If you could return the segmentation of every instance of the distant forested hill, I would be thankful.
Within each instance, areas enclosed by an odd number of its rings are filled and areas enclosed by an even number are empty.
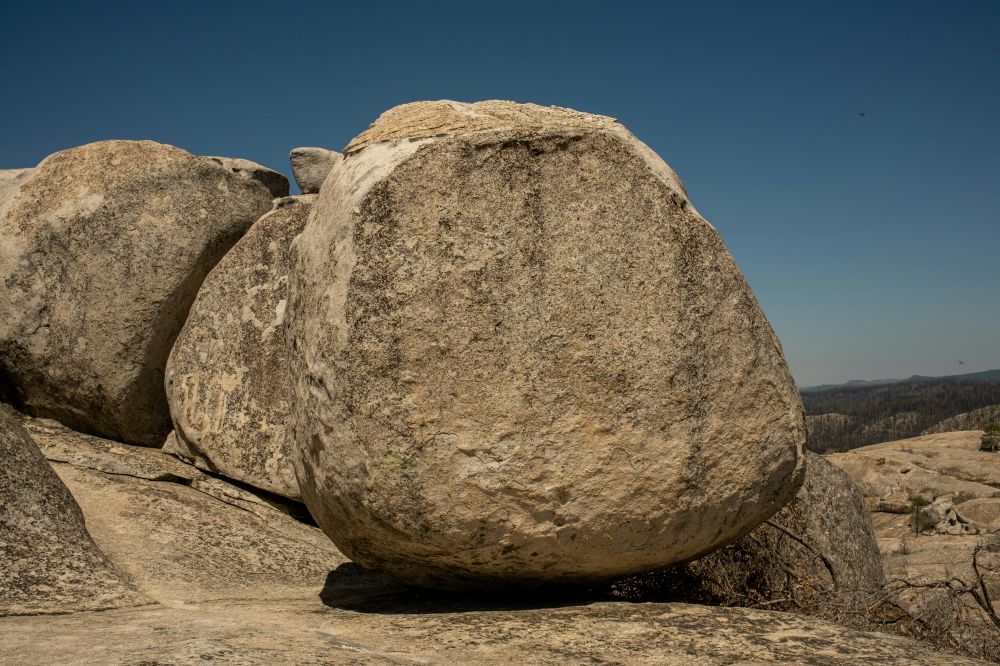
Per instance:
[[[818,452],[835,451],[916,436],[951,417],[1000,403],[1000,381],[990,381],[992,375],[988,373],[975,373],[988,379],[944,378],[914,378],[889,383],[849,385],[823,389],[803,390],[802,397],[806,413],[808,449]]]
[[[1000,369],[996,369],[963,374],[933,377],[918,375],[913,375],[905,379],[851,380],[843,384],[824,384],[815,386],[799,387],[801,393],[824,391],[832,389],[847,388],[928,380],[973,380],[993,382],[1000,382]]]
[[[921,434],[927,434],[969,430],[982,430],[990,423],[1000,423],[1000,403],[953,416],[938,423],[931,427],[924,430]]]

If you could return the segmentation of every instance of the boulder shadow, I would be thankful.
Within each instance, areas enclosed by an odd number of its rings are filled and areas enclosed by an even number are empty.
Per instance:
[[[509,611],[579,606],[601,601],[615,600],[605,589],[579,586],[544,586],[516,592],[495,589],[457,592],[425,589],[406,586],[382,574],[367,570],[354,563],[344,563],[329,573],[319,596],[326,607],[365,613],[384,614],[414,614]]]

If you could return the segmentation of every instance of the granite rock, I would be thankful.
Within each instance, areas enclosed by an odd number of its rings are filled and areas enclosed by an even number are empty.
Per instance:
[[[130,579],[118,570],[98,548],[88,533],[80,507],[41,453],[37,445],[16,419],[12,411],[0,404],[0,615],[63,613],[79,610],[97,610],[153,603],[141,593]]]
[[[324,183],[312,217],[297,242],[289,286],[288,327],[293,376],[296,471],[303,497],[320,525],[352,560],[414,584],[449,587],[599,580],[646,571],[700,556],[746,534],[792,499],[801,482],[804,427],[801,403],[778,340],[716,231],[694,210],[674,172],[615,120],[564,109],[500,102],[421,102],[393,108],[351,143]]]
[[[76,429],[144,445],[160,446],[171,427],[163,385],[163,369],[170,349],[204,276],[251,224],[271,208],[272,195],[260,183],[240,177],[213,160],[192,155],[180,149],[148,141],[103,141],[59,152],[45,159],[30,175],[0,197],[0,283],[5,295],[0,301],[0,384],[4,384],[7,399],[33,415],[55,418]]]
[[[290,412],[290,382],[284,334],[284,324],[290,244],[304,226],[312,206],[301,201],[295,205],[283,206],[263,216],[212,270],[203,283],[186,322],[173,347],[166,366],[165,383],[175,435],[167,440],[164,450],[206,469],[274,493],[297,499],[298,489],[287,448],[286,433]]]
[[[318,193],[325,179],[334,166],[343,160],[343,156],[338,152],[316,147],[300,147],[292,150],[289,157],[294,178],[302,194],[313,194]]]

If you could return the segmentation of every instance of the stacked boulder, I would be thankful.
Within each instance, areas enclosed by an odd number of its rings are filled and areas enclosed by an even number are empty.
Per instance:
[[[293,388],[294,455],[300,491],[315,518],[343,552],[363,566],[387,572],[407,583],[445,587],[594,581],[645,571],[698,557],[743,536],[787,504],[801,484],[804,429],[800,400],[776,337],[716,231],[692,207],[679,180],[663,161],[613,119],[565,109],[494,101],[468,104],[443,101],[408,104],[390,110],[351,142],[324,182],[315,209],[295,248],[286,313]]]
[[[294,178],[302,194],[315,194],[319,192],[324,181],[329,173],[344,157],[339,153],[322,148],[314,147],[300,147],[292,150],[289,157]]]
[[[284,318],[290,245],[304,226],[312,206],[311,197],[296,198],[262,217],[213,269],[204,282],[172,350],[166,369],[166,389],[175,431],[168,439],[164,449],[201,467],[290,498],[298,498],[298,490],[287,448],[286,428],[290,411],[290,384],[284,338]]]
[[[240,158],[233,158],[212,156],[208,158],[237,174],[241,177],[258,182],[266,187],[271,194],[273,198],[282,198],[289,195],[289,183],[287,178],[282,174],[252,161]]]
[[[257,180],[244,177],[214,160],[195,156],[180,149],[148,141],[103,141],[56,153],[0,190],[0,345],[0,396],[39,416],[52,417],[76,429],[142,445],[161,445],[171,426],[162,380],[166,358],[204,276],[256,219],[271,208],[272,193]]]

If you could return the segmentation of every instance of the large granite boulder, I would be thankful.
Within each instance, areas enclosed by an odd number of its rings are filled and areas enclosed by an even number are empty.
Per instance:
[[[171,428],[163,384],[163,369],[171,346],[205,274],[256,219],[271,208],[272,194],[260,183],[240,176],[211,159],[198,157],[173,147],[148,141],[104,141],[66,150],[50,156],[14,188],[5,191],[0,202],[0,282],[5,296],[0,300],[0,383],[8,384],[9,399],[33,414],[53,417],[72,427],[140,444],[160,445]]]
[[[341,153],[317,147],[301,147],[291,150],[289,158],[294,178],[302,194],[313,194],[318,193],[325,179],[334,166],[344,159]]]
[[[320,525],[352,560],[414,584],[446,586],[598,580],[650,570],[699,556],[746,534],[792,499],[800,483],[804,425],[800,400],[775,335],[717,233],[691,206],[674,172],[615,120],[568,110],[502,102],[423,102],[393,108],[352,142],[325,182],[312,217],[299,239],[290,277],[288,316],[294,387],[295,456],[301,493]]]
[[[167,395],[175,430],[163,449],[204,468],[287,497],[298,498],[298,488],[287,450],[286,430],[290,409],[290,383],[283,330],[290,244],[306,223],[312,204],[301,200],[296,204],[282,207],[261,217],[206,277],[168,359],[165,377]]]
[[[46,461],[38,447],[9,410],[0,404],[0,615],[63,613],[78,610],[95,610],[151,603],[130,580],[116,569],[94,543],[87,531],[80,508],[66,487]]]
[[[848,475],[822,457],[807,452],[805,481],[794,499],[766,522],[741,539],[704,557],[677,567],[620,582],[616,586],[619,593],[640,600],[665,598],[718,605],[763,606],[776,610],[790,610],[841,619],[863,614],[884,597],[885,583],[882,561],[869,513],[863,497]],[[860,624],[870,621],[870,617],[858,617]]]

